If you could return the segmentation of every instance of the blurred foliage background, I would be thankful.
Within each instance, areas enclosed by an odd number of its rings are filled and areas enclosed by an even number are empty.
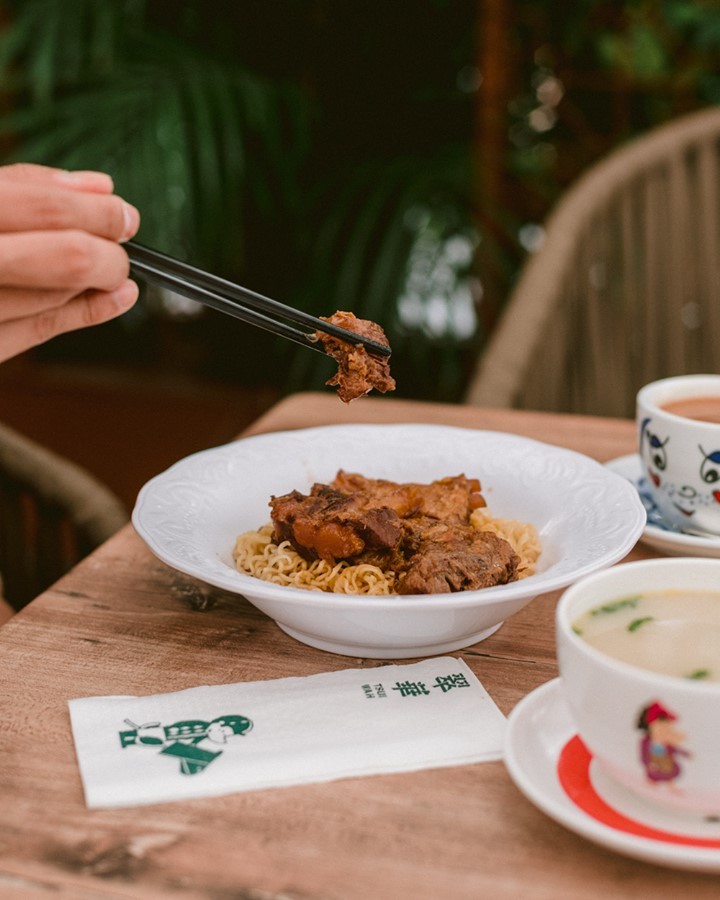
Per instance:
[[[390,337],[399,396],[460,401],[467,378],[524,261],[542,242],[542,221],[561,192],[593,161],[632,136],[691,109],[720,102],[720,9],[714,0],[363,0],[214,0],[0,0],[0,158],[108,171],[120,193],[140,208],[143,220],[138,240],[320,316],[344,308],[381,323]],[[155,371],[278,389],[319,388],[332,371],[330,361],[175,297],[146,291],[143,302],[122,319],[93,330],[66,335],[33,352],[35,357]]]

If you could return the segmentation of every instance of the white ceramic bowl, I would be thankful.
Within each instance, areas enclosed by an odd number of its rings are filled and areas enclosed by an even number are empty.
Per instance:
[[[675,558],[638,561],[622,564],[584,578],[565,591],[556,609],[558,659],[564,694],[577,730],[604,774],[654,804],[715,816],[720,814],[720,780],[717,767],[720,756],[720,683],[698,681],[656,673],[615,660],[594,648],[574,632],[572,625],[584,611],[644,591],[681,589],[720,590],[720,559]],[[672,732],[657,766],[648,756],[650,740],[663,745],[646,720],[660,717],[670,725]]]
[[[629,552],[645,527],[645,510],[632,484],[581,454],[509,434],[420,424],[331,426],[255,436],[189,456],[148,482],[140,492],[132,517],[139,535],[160,559],[178,570],[213,585],[240,594],[276,621],[285,632],[310,646],[346,655],[375,658],[407,658],[438,654],[468,646],[490,635],[510,616],[539,594],[565,587],[582,576],[618,561]],[[296,489],[306,493],[314,482],[330,482],[340,468],[370,477],[422,482],[460,474],[479,478],[491,513],[534,523],[539,532],[543,550],[536,574],[519,582],[480,590],[449,594],[376,597],[331,594],[275,585],[238,572],[233,565],[232,552],[236,536],[269,522],[269,498]]]

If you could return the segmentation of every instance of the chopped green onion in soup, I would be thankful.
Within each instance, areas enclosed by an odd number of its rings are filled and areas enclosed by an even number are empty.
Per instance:
[[[572,623],[572,630],[597,649],[616,659],[647,670],[703,682],[720,681],[720,592],[691,590],[655,591],[609,599],[586,612]]]

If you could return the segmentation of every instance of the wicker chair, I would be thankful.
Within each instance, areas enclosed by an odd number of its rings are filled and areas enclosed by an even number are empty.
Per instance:
[[[4,597],[15,610],[20,609],[128,521],[128,514],[120,500],[85,470],[5,426],[0,425],[0,575]]]
[[[569,189],[548,218],[543,245],[527,263],[469,383],[465,399],[470,404],[632,417],[636,392],[644,383],[669,375],[720,371],[720,106],[678,118],[621,147],[596,164]]]

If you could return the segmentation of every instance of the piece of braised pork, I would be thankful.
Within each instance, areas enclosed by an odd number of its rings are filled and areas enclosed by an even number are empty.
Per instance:
[[[324,348],[325,352],[338,362],[338,372],[325,383],[330,386],[337,386],[340,399],[347,403],[362,396],[374,388],[382,393],[394,390],[396,386],[395,380],[390,374],[388,357],[374,355],[368,352],[362,344],[352,344],[323,332],[317,331],[317,336]],[[359,319],[352,312],[338,311],[329,317],[320,317],[324,320],[382,345],[389,346],[389,342],[381,326],[369,320]]]
[[[444,593],[478,589],[508,583],[515,578],[519,560],[512,547],[506,540],[491,532],[482,532],[469,525],[441,522],[424,518],[405,521],[406,533],[390,564],[399,574],[397,588],[399,594]]]
[[[323,559],[331,563],[341,560],[357,559],[368,550],[390,550],[397,546],[402,536],[402,521],[394,511],[382,506],[367,505],[362,493],[348,494],[322,484],[314,484],[308,496],[295,491],[279,497],[273,497],[270,504],[275,543],[286,540],[306,559]]]

